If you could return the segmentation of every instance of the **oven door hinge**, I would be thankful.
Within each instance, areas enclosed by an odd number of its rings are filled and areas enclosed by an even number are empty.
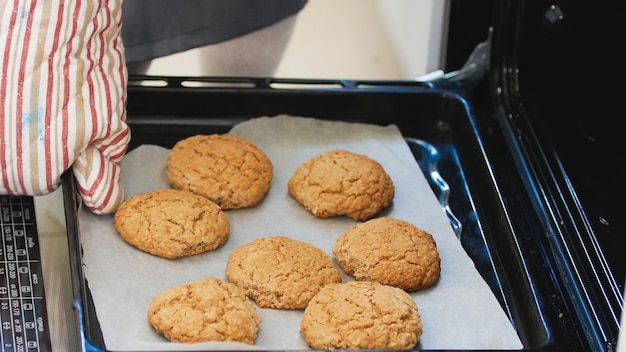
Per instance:
[[[444,73],[440,69],[417,78],[418,81],[431,82],[435,82],[443,80],[458,83],[465,92],[471,91],[489,72],[490,64],[490,56],[492,32],[493,28],[489,28],[487,39],[476,46],[462,67],[458,70]]]

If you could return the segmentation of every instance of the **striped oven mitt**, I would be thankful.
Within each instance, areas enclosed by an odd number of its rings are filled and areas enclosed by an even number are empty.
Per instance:
[[[114,212],[123,199],[120,163],[128,145],[130,134],[126,121],[126,90],[127,74],[124,62],[124,50],[121,40],[121,0],[0,0],[0,194],[25,195],[43,195],[51,192],[59,187],[62,173],[71,167],[83,204],[95,213],[102,214]]]

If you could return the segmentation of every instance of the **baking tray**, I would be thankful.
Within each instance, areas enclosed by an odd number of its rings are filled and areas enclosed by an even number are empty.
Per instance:
[[[481,126],[472,107],[465,98],[459,86],[451,82],[309,80],[299,79],[151,77],[130,77],[128,91],[128,121],[132,134],[129,151],[143,144],[154,144],[170,148],[180,139],[196,134],[226,133],[236,124],[251,118],[283,114],[327,120],[337,120],[385,125],[397,124],[436,194],[463,246],[516,329],[525,349],[540,349],[559,343],[560,329],[553,329],[549,323],[553,320],[554,302],[545,302],[545,298],[539,296],[529,277],[527,262],[531,262],[517,240],[510,225],[510,216],[485,149],[485,135],[491,144],[499,143],[489,127]],[[81,264],[80,231],[77,217],[80,201],[70,173],[65,173],[63,183],[75,311],[83,351],[106,351]]]

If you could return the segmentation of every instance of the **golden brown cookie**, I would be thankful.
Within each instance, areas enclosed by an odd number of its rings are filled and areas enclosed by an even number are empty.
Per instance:
[[[265,238],[260,238],[239,247],[232,251],[227,261],[226,276],[229,281],[243,288],[248,296],[256,302],[258,306],[265,308],[303,309],[314,295],[326,284],[341,282],[341,276],[339,270],[333,265],[332,260],[324,251],[308,243],[282,236],[272,236]]]
[[[263,151],[245,139],[233,136],[214,134],[210,135],[197,135],[178,141],[170,151],[167,161],[167,175],[168,181],[173,188],[187,190],[206,197],[218,204],[223,209],[233,209],[251,207],[257,205],[269,191],[273,175],[273,166],[270,160]]]
[[[382,166],[376,161],[365,155],[359,154],[344,150],[333,150],[316,156],[306,161],[297,168],[288,182],[288,190],[293,197],[316,217],[323,218],[344,215],[355,220],[367,220],[391,204],[395,191],[394,185],[390,177]]]
[[[170,288],[160,293],[152,299],[149,305],[147,317],[149,323],[157,333],[164,335],[169,341],[188,343],[211,341],[229,341],[253,344],[256,340],[261,319],[254,306],[246,296],[244,291],[236,285],[213,278],[206,278]]]
[[[230,225],[227,216],[215,203],[204,197],[182,190],[162,189],[133,196],[124,201],[118,209],[114,216],[114,226],[124,240],[139,249],[154,255],[170,259],[194,255],[217,248],[227,241],[230,231]]]
[[[437,280],[440,274],[440,258],[434,238],[427,232],[403,220],[386,217],[381,217],[357,224],[351,227],[338,237],[333,248],[333,254],[337,262],[347,274],[353,276],[356,280],[373,281],[401,288],[408,291],[413,291],[433,285]]]
[[[301,321],[300,331],[311,348],[318,350],[342,349],[377,350],[409,350],[415,346],[421,337],[423,330],[421,318],[416,303],[406,291],[395,287],[367,281],[353,281],[343,284],[330,284],[325,286],[310,302],[304,311]]]

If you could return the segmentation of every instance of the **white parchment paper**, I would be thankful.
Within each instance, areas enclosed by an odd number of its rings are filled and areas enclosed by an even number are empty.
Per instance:
[[[345,217],[316,219],[288,194],[287,181],[302,162],[320,153],[334,149],[344,149],[367,155],[380,163],[390,175],[396,188],[393,204],[380,215],[403,219],[431,233],[435,238],[441,258],[441,277],[433,287],[412,293],[420,312],[424,328],[423,336],[416,349],[521,349],[522,345],[514,329],[495,298],[455,236],[449,222],[396,125],[380,126],[284,116],[254,118],[236,126],[229,133],[245,138],[263,150],[273,162],[274,174],[271,188],[265,199],[254,208],[226,210],[231,226],[231,234],[226,244],[215,250],[191,257],[169,260],[147,254],[125,243],[114,229],[112,216],[99,216],[81,209],[79,221],[84,257],[84,268],[106,345],[109,350],[239,349],[300,350],[309,349],[299,331],[301,310],[258,309],[262,319],[258,338],[254,346],[230,343],[175,344],[156,334],[147,321],[147,307],[153,296],[168,288],[206,277],[216,277],[225,281],[225,267],[228,256],[233,249],[259,237],[282,235],[309,242],[322,249],[332,257],[332,248],[337,237],[356,222]],[[123,181],[127,197],[160,188],[170,188],[166,180],[166,160],[169,150],[158,146],[144,145],[128,153],[123,162]],[[344,282],[352,279],[344,275]]]

